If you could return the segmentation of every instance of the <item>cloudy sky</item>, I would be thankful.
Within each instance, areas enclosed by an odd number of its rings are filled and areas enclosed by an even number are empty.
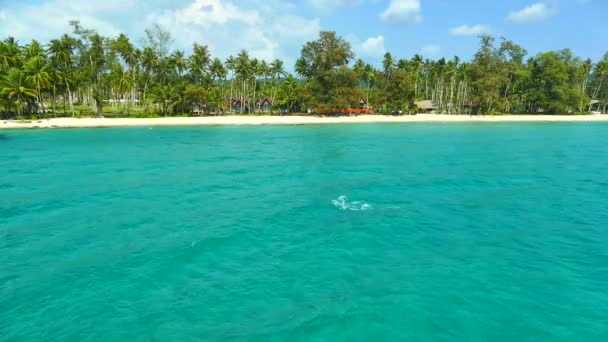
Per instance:
[[[0,0],[0,37],[14,36],[23,44],[34,38],[45,42],[70,31],[67,20],[79,20],[83,26],[110,36],[125,32],[136,42],[140,42],[144,29],[155,23],[160,23],[173,33],[175,48],[189,51],[193,42],[209,45],[213,54],[223,58],[245,47],[256,57],[266,59],[283,58],[290,66],[298,56],[303,43],[316,37],[319,30],[334,30],[351,42],[358,57],[376,64],[387,50],[399,58],[410,58],[415,52],[431,58],[443,56],[450,58],[456,54],[468,60],[478,47],[477,36],[482,33],[504,36],[526,47],[531,54],[551,49],[572,48],[576,54],[598,60],[608,49],[608,28],[604,21],[608,8],[608,0],[508,0],[504,1],[474,0],[140,0]]]

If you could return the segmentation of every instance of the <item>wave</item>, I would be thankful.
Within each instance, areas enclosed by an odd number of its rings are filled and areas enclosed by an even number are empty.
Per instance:
[[[332,204],[337,208],[343,211],[364,211],[372,209],[371,205],[365,202],[361,201],[349,201],[349,198],[346,196],[341,196],[336,199],[332,200]]]

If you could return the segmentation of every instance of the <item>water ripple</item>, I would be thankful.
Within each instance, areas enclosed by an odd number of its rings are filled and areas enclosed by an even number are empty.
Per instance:
[[[341,196],[336,199],[332,200],[332,204],[340,210],[345,211],[364,211],[372,209],[371,205],[365,202],[361,201],[349,201],[349,198],[346,196]]]

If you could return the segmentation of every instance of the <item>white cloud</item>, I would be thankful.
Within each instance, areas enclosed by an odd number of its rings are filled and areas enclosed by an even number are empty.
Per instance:
[[[441,53],[441,48],[439,45],[435,44],[430,44],[423,47],[420,52],[422,56],[427,57],[433,58],[438,57]]]
[[[414,24],[422,21],[421,7],[420,0],[391,0],[387,9],[380,14],[380,18],[383,22],[397,24]]]
[[[363,57],[380,58],[386,53],[385,42],[384,36],[380,35],[376,37],[371,37],[367,39],[360,44],[359,44],[357,49],[359,54]]]
[[[307,0],[313,7],[319,11],[324,14],[328,14],[332,12],[337,9],[345,7],[360,5],[364,0]]]
[[[173,34],[179,47],[186,49],[194,42],[208,45],[211,52],[224,58],[231,54],[236,54],[241,49],[247,49],[252,57],[268,60],[280,58],[285,60],[286,66],[290,67],[295,61],[295,55],[306,41],[314,39],[320,30],[320,21],[316,19],[309,19],[293,14],[293,7],[278,2],[274,3],[270,1],[259,2],[260,6],[244,7],[228,1],[220,0],[196,0],[184,8],[173,10],[168,10],[148,16],[147,20],[148,24],[159,23],[169,29]]]
[[[557,3],[552,4],[542,3],[538,2],[522,9],[518,11],[512,12],[508,15],[507,19],[513,22],[520,23],[526,23],[544,20],[545,19],[558,13]]]
[[[15,3],[14,6],[4,8],[2,22],[0,26],[0,37],[12,36],[21,41],[27,41],[33,39],[44,41],[59,37],[62,33],[68,33],[72,30],[67,21],[78,20],[87,28],[94,29],[107,35],[116,35],[120,31],[111,21],[100,19],[100,17],[118,9],[131,11],[135,5],[136,0],[109,0],[94,2],[82,0],[51,0],[44,3],[38,4]]]
[[[478,36],[484,34],[491,34],[492,30],[489,26],[480,24],[476,25],[463,25],[455,27],[450,28],[448,31],[450,35],[459,36]]]
[[[157,23],[166,27],[174,37],[174,48],[190,51],[193,42],[208,45],[214,57],[225,58],[229,55],[238,53],[241,48],[247,49],[251,56],[268,60],[276,58],[284,59],[286,68],[292,68],[302,46],[305,42],[316,38],[321,28],[319,18],[307,18],[299,15],[294,5],[280,0],[171,0],[106,0],[102,1],[80,0],[49,0],[39,4],[28,4],[17,2],[0,10],[0,37],[13,36],[23,44],[34,38],[46,42],[72,31],[68,24],[68,20],[80,20],[83,27],[95,29],[101,34],[107,36],[115,36],[121,32],[127,33],[134,43],[139,44],[145,28]]]

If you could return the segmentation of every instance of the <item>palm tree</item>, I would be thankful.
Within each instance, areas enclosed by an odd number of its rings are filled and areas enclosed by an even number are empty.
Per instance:
[[[88,74],[92,87],[93,98],[95,102],[96,110],[96,117],[103,117],[103,89],[106,67],[108,60],[106,52],[104,48],[104,38],[96,33],[89,36],[90,44],[89,48],[86,52],[86,56],[89,62],[87,68],[89,72]]]
[[[236,60],[233,56],[229,56],[226,61],[225,64],[227,69],[231,74],[231,84],[230,91],[229,106],[229,110],[231,114],[232,112],[233,89],[235,74],[236,64]]]
[[[362,59],[358,59],[354,64],[353,66],[353,70],[360,79],[363,74],[363,72],[365,65],[364,61]]]
[[[74,39],[64,34],[60,40],[52,40],[48,49],[52,59],[54,59],[56,65],[60,65],[64,69],[63,71],[64,77],[63,77],[68,95],[72,117],[76,116],[75,115],[70,88],[68,80],[72,79],[71,75],[72,69],[72,60],[75,43]]]
[[[222,108],[224,101],[221,92],[219,88],[213,88],[208,94],[207,98],[207,102],[209,106],[214,107],[216,115],[222,112]]]
[[[115,49],[118,53],[123,61],[128,67],[129,69],[128,71],[132,79],[135,79],[136,74],[136,70],[138,66],[141,52],[132,44],[127,36],[121,33],[115,41]],[[131,98],[134,102],[135,99],[135,95],[132,91]]]
[[[0,71],[4,71],[8,70],[11,66],[14,66],[17,60],[17,58],[13,51],[12,52],[7,43],[0,41]]]
[[[210,76],[212,77],[213,81],[217,83],[221,78],[221,76],[223,73],[224,66],[219,58],[215,58],[211,63],[209,70]]]
[[[263,87],[266,88],[267,82],[270,75],[270,67],[268,63],[264,60],[263,59],[260,63],[259,67],[260,75],[264,78],[264,82]]]
[[[44,104],[43,100],[42,91],[44,89],[49,89],[51,85],[52,78],[48,71],[50,69],[50,65],[46,63],[45,58],[41,55],[37,55],[31,58],[24,66],[23,69],[27,75],[27,80],[29,83],[34,85],[38,95],[38,104],[44,108]]]
[[[260,60],[258,67],[258,76],[262,78],[263,82],[260,87],[260,91],[259,93],[261,98],[266,98],[270,99],[272,94],[272,89],[269,88],[268,84],[268,80],[271,75],[270,70],[270,66],[268,62],[264,60]],[[261,111],[262,101],[261,99],[258,103],[258,110]]]
[[[174,51],[169,58],[171,64],[175,69],[178,75],[182,76],[187,67],[187,61],[184,56],[184,52],[179,50]]]
[[[253,85],[253,97],[252,97],[250,102],[254,102],[253,103],[254,109],[254,111],[256,110],[255,106],[257,102],[256,96],[257,82],[257,78],[258,78],[260,74],[259,61],[256,57],[250,61],[250,63],[248,68],[249,70],[249,74],[251,78]],[[249,108],[249,113],[251,113],[251,103],[250,103]]]
[[[603,84],[605,80],[608,76],[608,53],[606,53],[603,60],[597,63],[595,69],[595,77],[599,78],[599,83],[594,91],[592,96],[592,100],[596,100],[602,88]],[[589,110],[591,110],[591,106],[590,104]]]
[[[115,88],[118,93],[122,95],[123,100],[125,100],[126,94],[130,92],[133,86],[134,81],[130,74],[124,70],[124,69],[119,63],[115,63],[110,74],[110,82],[111,86]],[[127,110],[127,115],[129,112],[128,101],[125,101],[125,106]]]
[[[10,111],[10,102],[14,100],[17,105],[17,115],[20,116],[20,105],[23,100],[31,99],[35,99],[38,95],[36,91],[28,81],[25,73],[21,70],[13,67],[3,79],[0,90],[0,94],[8,96],[8,104],[9,108],[8,111]]]
[[[220,84],[221,95],[222,99],[224,97],[223,84],[223,80],[226,76],[227,72],[222,62],[219,58],[215,58],[212,62],[210,68],[210,72],[211,76],[215,82]]]
[[[128,37],[124,34],[120,34],[118,38],[116,39],[115,44],[116,51],[117,51],[122,59],[130,68],[134,68],[137,64],[137,50],[130,41]]]
[[[303,78],[307,78],[308,76],[308,71],[309,67],[307,64],[306,60],[305,60],[301,58],[296,61],[295,68],[296,74]]]
[[[58,86],[60,87],[64,82],[64,75],[62,71],[58,68],[53,66],[48,70],[50,77],[52,91],[51,100],[52,111],[55,116],[56,116],[56,91]]]
[[[198,84],[202,85],[204,77],[207,73],[210,61],[210,54],[207,46],[195,43],[193,46],[193,52],[188,61],[188,68],[190,73]]]
[[[386,78],[387,83],[390,79],[392,72],[394,68],[394,60],[392,56],[388,51],[384,56],[383,63],[383,70],[386,77]]]
[[[161,106],[161,110],[165,117],[168,116],[169,111],[172,106],[179,100],[179,95],[176,88],[172,86],[168,85],[158,85],[152,89],[150,94],[153,101]]]
[[[419,77],[423,67],[423,59],[421,55],[417,54],[412,58],[411,63],[414,71],[415,85],[415,97],[417,100],[418,96],[418,89],[419,89],[418,85]]]
[[[170,58],[166,57],[167,58],[162,58],[159,60],[155,70],[156,72],[157,80],[163,85],[167,85],[170,76],[174,73],[175,69],[172,64]]]
[[[297,82],[295,78],[290,74],[281,85],[281,86],[278,92],[278,99],[280,104],[286,106],[290,114],[294,106],[297,102]]]
[[[270,72],[272,75],[274,82],[274,91],[273,91],[271,99],[272,103],[274,103],[277,94],[280,78],[281,76],[285,74],[285,71],[283,61],[279,60],[280,59],[275,59],[270,65]],[[298,70],[298,66],[296,64],[296,71]]]
[[[20,61],[19,58],[19,47],[17,41],[13,37],[9,37],[0,43],[0,71],[4,70],[5,72],[9,67],[14,66],[19,66]]]
[[[145,74],[143,98],[144,102],[146,100],[146,96],[149,84],[151,80],[153,71],[154,71],[158,63],[158,57],[154,51],[154,50],[148,47],[143,50],[141,61]]]
[[[246,49],[242,49],[239,53],[236,59],[235,70],[236,75],[240,78],[241,82],[240,105],[240,113],[242,114],[244,111],[244,106],[246,87],[246,82],[249,76],[250,72],[250,68],[249,55]]]
[[[33,41],[29,44],[24,47],[23,52],[23,56],[25,60],[29,60],[30,59],[39,56],[44,56],[44,50],[40,43],[35,40],[31,40]]]
[[[376,71],[372,65],[370,64],[366,64],[363,71],[363,79],[366,85],[366,100],[368,107],[370,104],[370,96],[371,90],[374,85],[376,82]]]

